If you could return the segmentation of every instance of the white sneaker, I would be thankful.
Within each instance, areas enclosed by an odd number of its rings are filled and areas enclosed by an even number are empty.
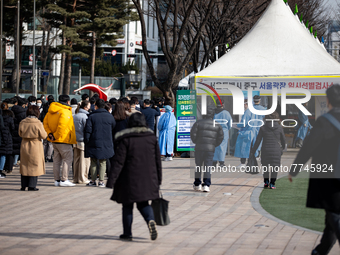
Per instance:
[[[60,186],[60,182],[56,181],[54,183],[55,186]]]
[[[168,157],[168,160],[171,161],[173,160],[173,157]]]
[[[203,185],[203,192],[210,192],[210,188],[209,187],[205,185],[204,187]]]
[[[237,166],[237,169],[245,168],[247,166],[244,164],[239,164],[241,165]]]
[[[75,186],[77,185],[73,183],[68,180],[64,181],[60,181],[60,186],[65,187],[70,187]]]
[[[195,191],[202,191],[202,185],[201,184],[197,186],[193,185],[194,192]]]
[[[165,161],[170,161],[169,157],[166,157],[162,160]]]

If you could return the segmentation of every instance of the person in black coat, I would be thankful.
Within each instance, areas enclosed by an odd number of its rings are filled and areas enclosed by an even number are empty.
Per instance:
[[[123,204],[123,234],[119,237],[124,240],[132,240],[132,234],[131,229],[133,217],[133,204],[137,202],[137,207],[147,224],[150,232],[151,240],[155,240],[157,236],[156,224],[154,220],[153,211],[147,200],[159,199],[159,187],[162,181],[162,171],[160,151],[156,136],[147,126],[145,118],[141,113],[135,113],[130,116],[128,128],[116,134],[115,141],[115,151],[116,153],[111,162],[111,169],[107,184],[107,187],[112,188],[114,185],[114,190],[111,199],[112,200]]]
[[[96,183],[97,176],[96,172],[97,164],[97,160],[99,160],[99,180],[98,187],[105,187],[104,182],[104,177],[106,170],[106,159],[113,157],[113,141],[112,134],[115,127],[116,123],[113,116],[108,111],[104,109],[105,105],[105,101],[102,99],[98,99],[95,104],[95,109],[89,116],[86,123],[84,131],[85,155],[86,158],[91,157],[91,165],[90,169],[92,181],[86,185],[91,186],[97,186]]]
[[[261,161],[263,173],[264,181],[264,188],[276,189],[275,184],[277,177],[278,171],[281,164],[281,158],[282,152],[285,147],[286,142],[284,132],[282,127],[279,123],[279,114],[276,112],[272,113],[272,114],[265,116],[265,125],[260,128],[257,138],[253,147],[250,153],[254,154],[262,141],[261,156]],[[271,173],[271,177],[269,179],[269,173]]]
[[[0,107],[0,135],[0,146],[4,140],[3,138],[6,137],[2,134],[4,130],[8,128],[4,126],[4,124],[2,116],[2,111]],[[0,154],[0,178],[6,178],[6,174],[3,171],[4,166],[5,164],[6,156]]]
[[[288,178],[292,183],[292,176],[296,176],[300,172],[300,168],[295,164],[306,164],[308,160],[312,157],[312,163],[310,166],[310,171],[309,184],[307,196],[307,207],[314,208],[320,208],[326,210],[326,224],[320,244],[313,250],[312,254],[316,255],[321,254],[328,254],[337,239],[340,243],[340,189],[339,168],[336,170],[336,165],[339,160],[338,156],[340,141],[340,131],[323,116],[320,116],[317,120],[309,135],[305,139],[302,147],[292,165]],[[340,123],[340,85],[334,85],[326,90],[328,108],[330,109],[329,114]],[[314,169],[322,169],[322,171],[317,171]]]
[[[224,138],[223,130],[221,125],[213,122],[214,109],[208,109],[208,114],[205,119],[200,120],[195,123],[192,128],[190,134],[192,142],[195,143],[195,165],[196,163],[195,179],[193,187],[195,191],[201,191],[203,187],[203,192],[209,192],[211,183],[211,173],[209,167],[213,167],[213,159],[216,146],[217,147],[221,144]],[[205,173],[204,174],[203,183],[201,181],[201,172]],[[206,169],[202,171],[203,162]]]
[[[144,114],[147,124],[150,129],[154,131],[155,123],[155,118],[156,116],[160,116],[160,109],[156,106],[150,107],[150,101],[149,99],[145,99],[144,102],[144,108],[141,109],[142,114]]]
[[[13,142],[12,135],[14,131],[15,128],[14,123],[14,115],[12,111],[8,109],[8,104],[4,102],[2,103],[1,104],[2,114],[4,126],[5,127],[2,132],[2,136],[3,140],[0,147],[0,154],[1,156],[5,155],[6,159],[5,160],[5,164],[1,170],[4,170],[9,173],[12,172],[13,166],[13,160],[14,158],[12,154],[13,152]]]
[[[15,128],[13,134],[12,132],[13,144],[13,148],[14,162],[13,162],[15,166],[19,166],[16,164],[18,160],[20,154],[20,150],[22,138],[20,137],[18,133],[19,125],[22,120],[26,118],[26,100],[21,98],[18,98],[18,104],[13,106],[11,109],[14,114],[14,122]]]

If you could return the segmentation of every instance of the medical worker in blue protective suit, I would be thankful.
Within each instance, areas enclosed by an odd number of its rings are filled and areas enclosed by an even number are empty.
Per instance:
[[[224,166],[224,162],[227,151],[228,146],[229,132],[232,122],[232,118],[230,114],[227,110],[223,109],[223,105],[219,104],[215,112],[214,119],[218,123],[222,126],[224,135],[224,138],[222,142],[215,150],[213,160],[213,165],[216,165],[217,162],[219,162],[221,167]]]
[[[172,107],[168,105],[165,108],[166,113],[161,116],[159,120],[158,126],[159,134],[159,141],[160,151],[161,155],[165,155],[164,161],[171,161],[174,147],[174,143],[176,127],[176,119],[173,112],[172,111]]]
[[[299,110],[298,119],[298,125],[294,128],[297,129],[297,132],[295,140],[295,146],[301,148],[303,144],[303,142],[305,138],[308,134],[310,129],[312,129],[312,127],[310,123],[309,122],[308,116],[307,116],[303,113],[300,111]],[[306,107],[307,107],[307,104],[302,104]]]
[[[256,115],[249,110],[247,101],[245,99],[245,112],[239,124],[236,125],[240,128],[237,139],[236,143],[234,156],[241,158],[241,163],[237,168],[245,167],[246,159],[249,158],[250,150],[252,142],[254,144],[262,122],[257,120],[263,120],[264,115]],[[265,110],[266,108],[260,105],[260,96],[253,96],[254,104],[254,108],[258,110]],[[259,152],[261,148],[262,142],[258,148],[255,155],[257,157],[259,156]],[[249,124],[249,120],[253,120],[250,122],[251,126]],[[252,126],[260,126],[258,127],[250,127]]]

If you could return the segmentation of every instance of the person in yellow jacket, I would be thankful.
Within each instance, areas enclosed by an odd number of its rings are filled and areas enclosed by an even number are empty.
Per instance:
[[[72,113],[72,109],[70,105],[70,97],[67,95],[59,95],[59,102],[53,102],[49,107],[48,112],[45,117],[43,123],[48,136],[47,140],[51,141],[53,145],[54,150],[53,163],[53,169],[55,182],[55,186],[62,186],[67,187],[74,186],[76,185],[68,180],[68,175],[71,168],[72,163],[73,159],[73,152],[72,145],[76,143],[76,136],[74,123]],[[61,177],[60,174],[60,169],[62,165]]]

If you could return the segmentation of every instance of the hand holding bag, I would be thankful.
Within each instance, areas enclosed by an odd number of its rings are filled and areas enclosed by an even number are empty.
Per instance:
[[[155,221],[157,225],[165,226],[166,225],[170,224],[170,220],[168,212],[169,201],[163,199],[162,193],[160,193],[160,198],[153,200],[151,204],[152,209],[153,209]]]

